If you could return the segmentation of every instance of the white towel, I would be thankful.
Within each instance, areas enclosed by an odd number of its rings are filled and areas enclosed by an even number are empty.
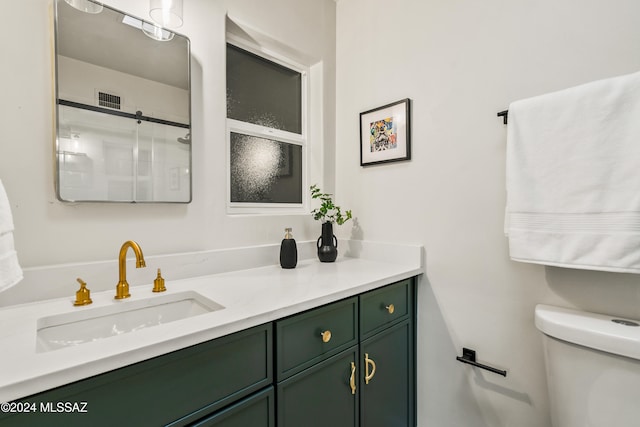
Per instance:
[[[517,261],[584,269],[640,273],[640,72],[603,80],[512,103],[509,107],[507,153],[507,205],[505,223],[511,258]]]
[[[17,254],[14,248],[13,231],[14,227],[9,202],[5,190],[0,180],[0,292],[16,284],[22,280],[23,276],[22,270],[18,262]]]

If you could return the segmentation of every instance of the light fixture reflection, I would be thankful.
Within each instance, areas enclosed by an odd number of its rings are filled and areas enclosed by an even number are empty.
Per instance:
[[[150,17],[158,24],[163,27],[170,28],[177,28],[183,25],[183,0],[150,0]]]
[[[86,13],[95,14],[102,12],[104,6],[100,3],[89,0],[65,0],[65,2],[76,9]]]
[[[174,37],[174,33],[157,26],[143,21],[142,26],[142,30],[144,34],[153,39],[160,41],[171,41]]]
[[[164,29],[152,24],[127,15],[124,15],[122,22],[130,26],[141,30],[144,34],[153,39],[159,41],[169,41],[173,39],[175,34],[172,32]]]

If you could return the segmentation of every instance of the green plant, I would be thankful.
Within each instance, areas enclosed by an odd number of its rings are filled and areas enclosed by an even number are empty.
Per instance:
[[[311,212],[315,220],[320,220],[324,222],[338,223],[336,224],[341,225],[353,217],[351,210],[346,210],[343,217],[340,206],[334,205],[331,195],[332,194],[324,193],[315,184],[310,187],[312,199],[318,199],[322,202],[320,207],[312,210]]]

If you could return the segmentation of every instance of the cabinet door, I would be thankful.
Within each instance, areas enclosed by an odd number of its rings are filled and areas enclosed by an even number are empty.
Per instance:
[[[277,385],[277,427],[353,427],[358,426],[357,372],[355,368],[357,361],[357,345],[291,377]]]
[[[406,321],[379,333],[361,343],[360,354],[361,367],[360,371],[361,425],[366,427],[415,426],[414,413],[414,388],[413,333],[410,321]]]
[[[191,427],[275,427],[274,402],[274,391],[272,385],[270,387],[225,409],[190,426]]]

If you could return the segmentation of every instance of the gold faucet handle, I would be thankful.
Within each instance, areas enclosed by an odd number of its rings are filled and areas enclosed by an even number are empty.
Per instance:
[[[86,283],[81,278],[77,278],[77,280],[80,284],[80,289],[76,293],[76,299],[73,306],[80,306],[87,305],[92,303],[90,296],[90,290],[86,287]]]
[[[158,268],[157,273],[157,277],[154,281],[154,282],[153,292],[162,292],[166,291],[165,282],[164,278],[161,276],[161,272],[160,268]]]

